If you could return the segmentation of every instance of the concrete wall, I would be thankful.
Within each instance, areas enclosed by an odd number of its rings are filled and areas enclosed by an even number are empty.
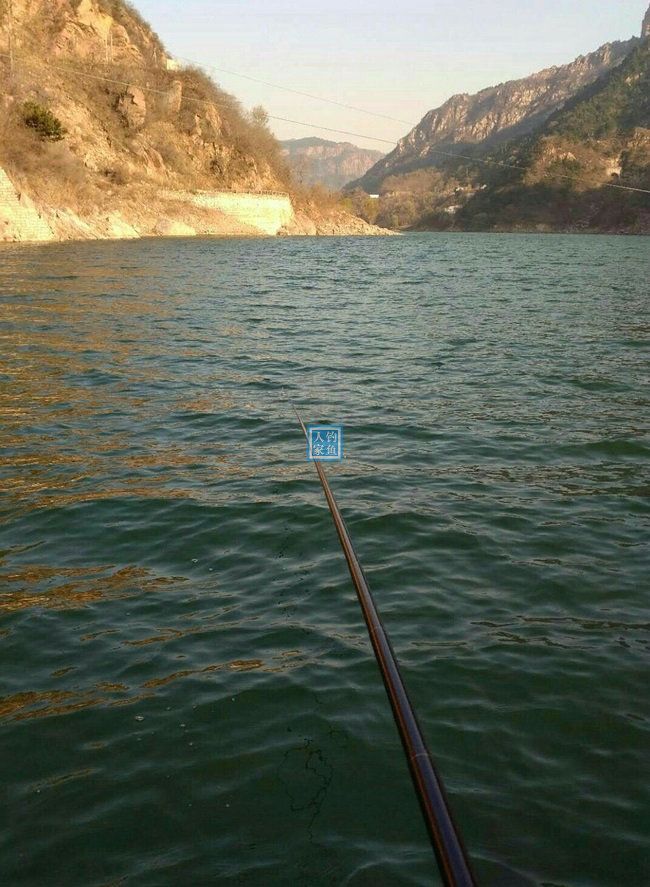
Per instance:
[[[120,218],[121,228],[117,230],[112,218],[120,215],[114,212],[110,217],[95,220],[89,226],[68,211],[60,210],[53,215],[52,225],[56,225],[57,231],[41,215],[32,201],[25,195],[19,193],[3,169],[0,167],[0,241],[50,241],[59,239],[137,237],[139,232]],[[182,193],[182,199],[199,207],[219,210],[221,221],[228,217],[238,224],[232,228],[251,234],[277,235],[281,228],[294,220],[295,214],[289,197],[286,193],[220,192]],[[73,219],[76,225],[70,230]],[[62,227],[63,222],[71,223]]]
[[[49,224],[39,214],[31,200],[25,195],[19,194],[4,170],[0,167],[0,241],[50,241],[56,238]]]
[[[187,196],[188,200],[198,206],[215,209],[235,218],[240,222],[254,228],[267,235],[276,235],[282,227],[294,219],[294,210],[288,194],[276,193],[201,192]]]

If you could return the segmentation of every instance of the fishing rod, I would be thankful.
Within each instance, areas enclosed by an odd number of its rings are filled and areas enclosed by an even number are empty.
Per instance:
[[[416,792],[445,887],[477,887],[465,847],[452,815],[442,780],[432,760],[399,669],[398,664],[346,526],[321,463],[315,459],[315,465],[353,581],[405,753]],[[307,430],[297,410],[296,415],[307,439]]]

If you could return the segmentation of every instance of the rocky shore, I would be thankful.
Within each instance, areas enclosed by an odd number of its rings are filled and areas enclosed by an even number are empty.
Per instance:
[[[394,233],[367,223],[340,210],[322,211],[295,211],[288,195],[278,195],[274,202],[265,195],[226,193],[212,195],[208,193],[164,192],[152,186],[121,190],[119,196],[108,195],[102,206],[83,213],[63,207],[48,206],[33,199],[0,168],[0,242],[59,242],[76,240],[131,239],[146,237],[194,237],[327,236],[367,236],[388,235]],[[230,213],[218,208],[224,204],[231,209]]]
[[[167,54],[160,40],[130,4],[117,0],[14,0],[10,8],[0,0],[0,242],[32,242],[174,236],[374,235],[388,233],[345,212],[328,194],[317,198],[294,181],[262,107],[247,111],[199,69],[181,66]]]

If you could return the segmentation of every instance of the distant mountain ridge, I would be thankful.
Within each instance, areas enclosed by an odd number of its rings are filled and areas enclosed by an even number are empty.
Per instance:
[[[650,6],[641,25],[641,36],[605,45],[567,65],[552,68],[469,95],[457,95],[427,115],[398,144],[395,150],[346,188],[350,207],[367,219],[390,228],[406,230],[567,231],[650,233]],[[380,200],[370,200],[367,195],[378,191]]]
[[[397,147],[348,187],[360,187],[368,193],[379,191],[384,181],[390,176],[398,176],[420,169],[444,164],[445,153],[473,153],[478,145],[484,149],[533,131],[582,89],[622,62],[639,43],[639,37],[627,41],[608,43],[566,65],[545,69],[529,76],[484,89],[474,95],[462,94],[454,95],[440,107],[427,113],[417,126],[398,142]],[[646,18],[650,29],[650,14]]]
[[[336,142],[314,137],[281,141],[283,153],[296,179],[307,185],[321,185],[332,190],[339,190],[349,182],[361,176],[372,166],[384,156],[382,152],[360,148],[348,142]]]

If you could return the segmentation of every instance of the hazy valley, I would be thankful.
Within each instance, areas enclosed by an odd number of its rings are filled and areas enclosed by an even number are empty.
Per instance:
[[[384,157],[383,152],[360,148],[348,142],[335,142],[324,139],[311,137],[302,139],[286,140],[281,142],[283,153],[297,181],[302,184],[311,185],[320,185],[334,191],[341,189],[352,181],[361,177]]]

